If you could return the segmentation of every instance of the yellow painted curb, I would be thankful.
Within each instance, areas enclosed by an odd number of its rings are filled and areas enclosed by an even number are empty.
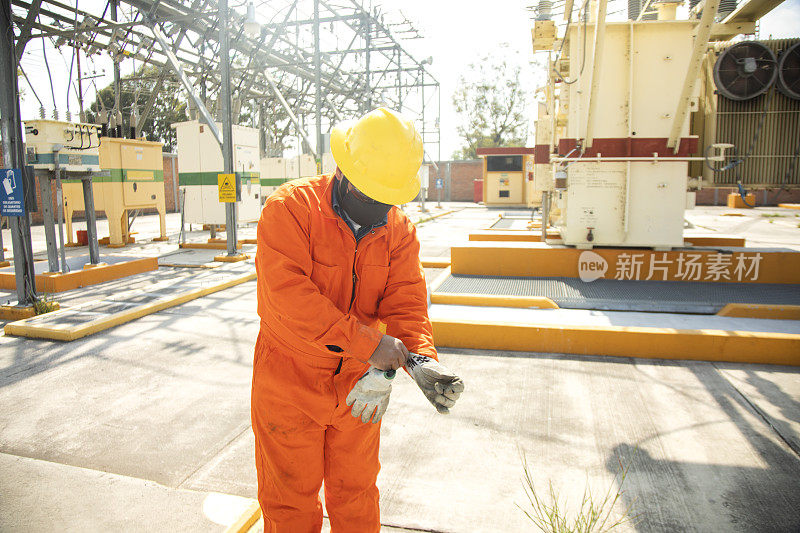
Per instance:
[[[72,341],[128,322],[147,315],[155,313],[164,309],[176,306],[201,297],[256,279],[256,272],[252,272],[235,277],[221,284],[196,289],[179,295],[171,299],[161,300],[93,320],[77,326],[65,327],[51,327],[28,324],[28,319],[10,323],[4,327],[5,334],[10,335],[65,341]],[[64,309],[55,313],[66,312],[70,309]]]
[[[458,211],[454,209],[433,215],[427,216],[420,219],[413,223],[416,225],[424,223],[432,220]]]
[[[252,526],[261,518],[261,510],[258,502],[254,500],[235,522],[232,523],[225,531],[225,533],[247,533]]]
[[[18,306],[4,305],[0,307],[0,320],[16,321],[29,318],[36,316],[36,310],[34,306]]]
[[[431,295],[431,302],[437,304],[502,307],[519,308],[559,309],[559,306],[549,298],[545,297],[533,296],[494,295],[463,293],[435,293]]]
[[[502,241],[535,242],[541,242],[541,233],[529,231],[511,230],[485,230],[470,234],[468,240],[471,241]],[[547,239],[561,239],[560,233],[548,232]]]
[[[207,243],[183,243],[179,244],[179,248],[194,249],[210,249],[227,250],[227,242],[209,242]],[[237,243],[236,249],[243,247],[241,241]]]
[[[741,303],[728,303],[716,314],[720,316],[751,318],[774,319],[800,320],[800,306],[792,305],[743,304]]]
[[[778,204],[778,207],[784,208],[795,209],[800,209],[800,204],[794,203],[782,203]]]
[[[685,246],[714,246],[737,247],[746,247],[746,241],[744,237],[724,236],[688,236],[684,235],[684,242]]]
[[[156,257],[130,260],[118,263],[93,265],[92,267],[65,273],[60,272],[39,274],[35,275],[37,291],[48,293],[56,293],[105,282],[149,271],[154,271],[158,269],[158,261]],[[0,276],[0,288],[13,289],[17,286],[13,273],[2,272]]]
[[[432,320],[436,346],[462,348],[590,355],[682,360],[719,361],[800,366],[800,335],[762,332],[712,330],[679,330],[664,328],[605,326],[565,326],[498,323],[455,320]]]
[[[450,258],[446,258],[444,257],[440,258],[436,257],[430,257],[426,258],[420,258],[423,268],[445,268],[450,266],[451,264]]]
[[[555,246],[532,242],[478,242],[451,246],[451,267],[453,274],[495,276],[552,277],[579,277],[579,260],[584,251],[575,248]],[[620,259],[630,259],[635,254],[641,264],[638,277],[646,279],[648,266],[653,259],[668,262],[668,270],[663,277],[654,277],[659,281],[684,281],[678,274],[679,259],[686,254],[698,255],[702,263],[721,253],[711,249],[678,249],[664,252],[647,249],[609,248],[594,248],[591,256],[600,256],[606,267],[602,279],[615,279],[615,269]],[[731,275],[726,279],[722,276],[718,280],[700,279],[690,281],[712,281],[720,283],[769,283],[800,284],[800,252],[790,251],[782,249],[750,251],[743,249],[734,253],[740,257],[759,255],[758,279],[754,280],[743,275],[741,280]],[[734,258],[730,258],[729,275],[733,272]]]
[[[215,256],[214,259],[215,262],[225,262],[229,263],[245,261],[245,260],[249,259],[249,255],[245,254],[237,254],[231,256],[227,255],[223,255]]]

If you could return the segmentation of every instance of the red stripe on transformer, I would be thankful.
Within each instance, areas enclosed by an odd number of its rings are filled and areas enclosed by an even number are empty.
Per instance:
[[[650,157],[655,153],[664,158],[675,157],[687,157],[697,153],[699,141],[697,137],[680,138],[679,149],[676,154],[673,149],[667,147],[668,138],[644,138],[628,137],[626,138],[600,138],[594,139],[592,148],[585,151],[582,157],[595,157],[599,154],[603,157]],[[558,152],[563,158],[577,147],[577,139],[571,138],[559,139]],[[575,159],[580,155],[578,150],[568,156]]]
[[[546,145],[536,145],[534,149],[534,164],[550,164],[550,145],[548,144]]]

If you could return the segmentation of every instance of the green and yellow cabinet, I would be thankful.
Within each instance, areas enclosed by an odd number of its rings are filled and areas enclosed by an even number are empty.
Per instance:
[[[156,240],[166,240],[165,207],[162,144],[146,140],[102,137],[99,141],[99,167],[110,172],[110,176],[93,176],[93,188],[95,211],[104,211],[107,217],[109,232],[109,246],[123,246],[129,241],[128,210],[152,208],[158,211],[160,222],[160,237]],[[63,181],[63,204],[67,229],[68,242],[72,244],[72,219],[74,212],[85,210],[82,186],[80,180],[67,180]]]

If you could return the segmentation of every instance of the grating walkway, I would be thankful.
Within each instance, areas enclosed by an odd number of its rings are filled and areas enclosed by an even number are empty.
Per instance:
[[[465,293],[507,296],[511,295],[548,297],[563,308],[605,310],[713,314],[729,303],[780,305],[800,305],[800,286],[788,284],[769,284],[609,280],[601,279],[588,283],[576,278],[542,278],[451,275],[434,291],[440,293]]]

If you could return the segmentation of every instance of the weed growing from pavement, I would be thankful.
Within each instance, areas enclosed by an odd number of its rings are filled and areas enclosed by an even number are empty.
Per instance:
[[[769,218],[776,218],[783,217],[786,215],[774,213],[764,213],[760,215],[762,216],[760,217]]]
[[[633,514],[634,501],[627,505],[619,516],[613,510],[623,494],[622,488],[629,468],[620,462],[620,469],[602,499],[596,501],[587,479],[580,505],[573,519],[568,516],[567,502],[559,503],[559,493],[549,480],[549,495],[544,495],[537,491],[525,456],[522,455],[524,475],[523,484],[529,504],[527,509],[517,505],[538,530],[547,533],[603,533],[612,531],[626,523],[636,523],[639,514]]]
[[[34,306],[36,315],[44,314],[59,309],[58,303],[54,300],[53,300],[52,296],[45,293],[42,297],[34,302]]]

